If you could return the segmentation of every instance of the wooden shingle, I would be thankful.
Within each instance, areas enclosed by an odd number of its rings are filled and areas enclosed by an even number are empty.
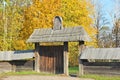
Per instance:
[[[120,48],[88,48],[84,50],[81,54],[80,59],[109,59],[113,60],[118,59],[119,61],[120,57]]]
[[[35,29],[33,33],[31,35],[27,41],[28,42],[34,42],[32,43],[39,42],[65,42],[74,41],[72,42],[77,41],[90,41],[90,38],[83,28],[84,27],[76,26],[78,27],[73,27],[63,28],[60,30],[53,30],[52,28],[46,29]]]

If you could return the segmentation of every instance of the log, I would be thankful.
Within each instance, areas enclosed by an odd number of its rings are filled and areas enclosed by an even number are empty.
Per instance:
[[[68,58],[68,42],[64,42],[64,74],[68,76],[69,75],[68,70],[68,61],[69,63]]]
[[[35,43],[35,70],[36,72],[40,72],[40,60],[39,47],[39,43]]]

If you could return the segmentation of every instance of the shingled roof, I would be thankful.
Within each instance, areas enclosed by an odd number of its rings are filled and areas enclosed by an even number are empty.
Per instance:
[[[73,27],[63,28],[59,30],[55,30],[51,28],[45,29],[35,29],[33,33],[31,35],[27,41],[28,42],[34,42],[32,43],[39,42],[60,42],[75,41],[90,41],[90,38],[86,32],[83,27],[79,26],[75,26],[77,27]]]
[[[84,50],[81,54],[80,59],[112,59],[112,60],[116,59],[120,59],[120,48],[88,48]]]
[[[0,51],[0,61],[7,61],[16,60],[29,59],[34,57],[34,50],[25,50],[21,51]]]

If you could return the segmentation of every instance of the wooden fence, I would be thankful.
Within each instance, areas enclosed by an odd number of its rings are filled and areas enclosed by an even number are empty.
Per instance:
[[[34,69],[34,60],[19,60],[15,61],[1,61],[0,64],[0,73],[5,72],[9,72],[22,71],[33,71]]]
[[[109,75],[120,75],[120,62],[83,62],[84,75],[85,74],[96,74]]]
[[[0,73],[5,72],[11,72],[12,70],[12,65],[8,62],[0,62]]]

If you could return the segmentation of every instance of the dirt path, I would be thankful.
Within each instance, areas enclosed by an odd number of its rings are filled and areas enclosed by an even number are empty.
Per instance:
[[[1,79],[4,80],[95,80],[93,79],[87,79],[83,78],[71,77],[57,76],[47,76],[33,75],[26,75],[22,76],[9,76]]]

